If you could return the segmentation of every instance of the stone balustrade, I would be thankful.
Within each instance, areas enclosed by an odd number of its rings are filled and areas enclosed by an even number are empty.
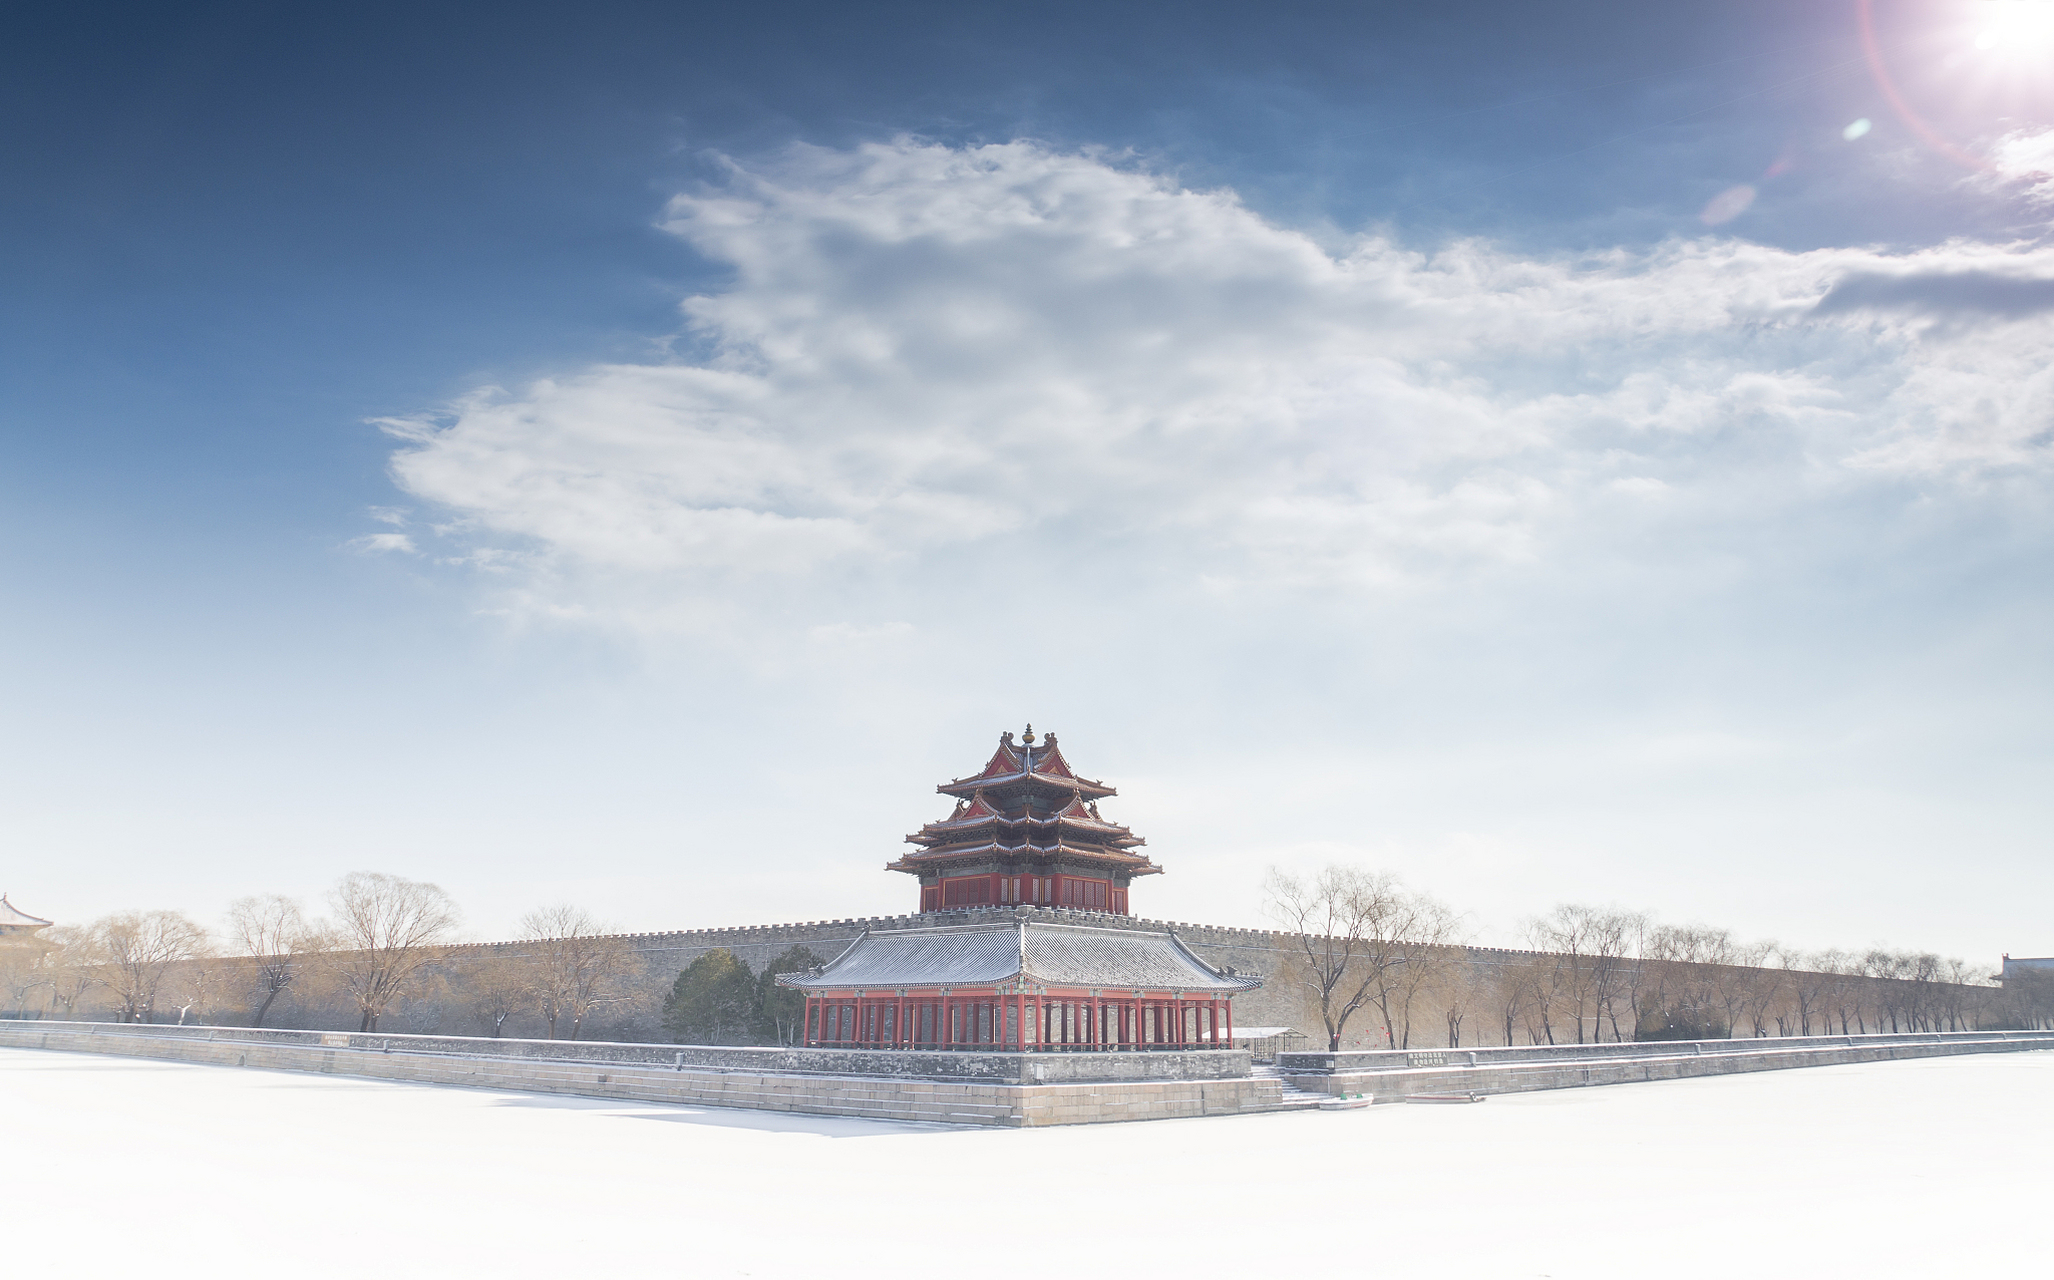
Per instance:
[[[1488,1094],[1960,1054],[2054,1049],[2054,1032],[2009,1031],[1885,1034],[1406,1050],[1280,1053],[1277,1058],[1278,1073],[1298,1088],[1340,1096],[1397,1101],[1408,1095],[1435,1092]]]

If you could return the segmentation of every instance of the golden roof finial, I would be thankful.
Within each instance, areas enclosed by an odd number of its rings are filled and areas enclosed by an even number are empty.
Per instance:
[[[1031,746],[1035,740],[1035,735],[1032,729],[1031,723],[1027,723],[1022,739],[1025,744]]]

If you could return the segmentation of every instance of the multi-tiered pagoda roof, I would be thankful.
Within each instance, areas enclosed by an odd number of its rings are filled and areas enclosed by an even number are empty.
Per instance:
[[[1162,870],[1137,850],[1146,843],[1128,828],[1101,817],[1097,802],[1118,793],[1103,782],[1078,776],[1065,759],[1053,733],[1037,744],[1031,725],[1019,741],[1006,731],[981,773],[942,784],[936,790],[957,800],[953,812],[906,838],[918,848],[888,866],[919,877],[923,888],[922,911],[977,905],[1042,904],[1126,913],[1127,884],[1135,877]]]
[[[1002,1052],[1147,1050],[1229,1047],[1233,1041],[1231,1001],[1260,982],[1211,967],[1168,931],[1033,907],[1128,914],[1128,885],[1134,877],[1158,872],[1129,828],[1100,817],[1097,803],[1117,793],[1103,782],[1076,775],[1050,734],[1038,746],[1031,725],[1017,743],[1008,731],[981,772],[940,785],[937,792],[955,798],[954,811],[906,839],[917,848],[888,866],[920,879],[922,912],[962,912],[914,927],[867,931],[831,964],[809,973],[779,974],[778,984],[806,993],[805,1043],[812,1046],[919,1049],[991,1048]]]

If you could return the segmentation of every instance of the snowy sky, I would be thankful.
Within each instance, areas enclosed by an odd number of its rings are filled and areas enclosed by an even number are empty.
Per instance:
[[[1981,958],[2051,952],[2049,580],[2054,272],[2054,1],[1886,0],[1818,6],[1218,5],[539,6],[357,5],[315,15],[235,3],[14,13],[0,47],[7,189],[0,197],[0,594],[0,890],[45,917],[164,905],[210,920],[242,892],[309,895],[356,867],[438,880],[488,937],[531,907],[566,897],[635,930],[902,911],[912,884],[879,868],[1007,728],[1053,729],[1170,873],[1136,889],[1141,914],[1256,925],[1263,869],[1348,859],[1390,869],[1464,910],[1477,941],[1514,942],[1524,919],[1564,899],[1616,903],[1808,947],[1906,944]]]

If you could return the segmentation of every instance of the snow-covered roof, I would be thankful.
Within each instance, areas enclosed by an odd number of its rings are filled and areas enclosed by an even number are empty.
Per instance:
[[[34,929],[49,926],[52,921],[32,916],[22,912],[8,901],[4,894],[0,894],[0,931],[23,929]]]
[[[820,972],[779,975],[781,985],[802,989],[892,988],[922,986],[981,986],[1021,979],[1044,986],[1185,991],[1192,993],[1232,994],[1260,986],[1260,979],[1219,974],[1169,933],[1044,923],[1030,920],[1001,920],[983,924],[867,932]]]

